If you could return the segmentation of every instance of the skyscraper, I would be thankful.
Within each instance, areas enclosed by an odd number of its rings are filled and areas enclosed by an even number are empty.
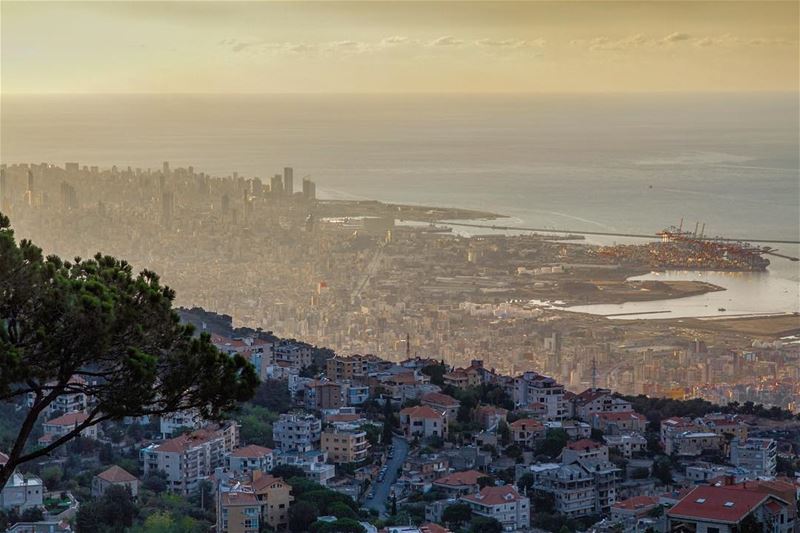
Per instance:
[[[162,225],[166,228],[171,228],[173,219],[174,203],[174,197],[172,192],[163,192],[162,197]]]
[[[6,172],[5,168],[0,168],[0,211],[7,211],[7,200],[8,196]]]
[[[305,200],[315,200],[316,193],[315,188],[315,183],[307,177],[303,178],[302,186],[303,196]]]
[[[273,197],[276,197],[282,195],[284,190],[282,180],[281,174],[276,174],[271,178],[270,185],[270,192]]]
[[[292,196],[294,191],[293,182],[293,167],[284,167],[283,182],[284,191],[287,196]]]
[[[29,169],[27,173],[28,185],[27,189],[25,193],[25,199],[26,203],[29,207],[33,207],[35,205],[34,180],[33,172]]]

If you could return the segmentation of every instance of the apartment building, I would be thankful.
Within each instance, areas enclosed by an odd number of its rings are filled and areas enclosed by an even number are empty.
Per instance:
[[[256,445],[251,445],[234,449],[225,459],[226,466],[232,473],[236,474],[249,475],[256,471],[263,472],[269,472],[274,466],[274,454],[272,449]]]
[[[595,513],[595,488],[594,477],[590,474],[579,464],[573,464],[551,465],[538,471],[534,471],[534,490],[540,493],[551,494],[554,500],[554,510],[559,513],[571,518],[589,515]]]
[[[261,505],[256,496],[251,490],[238,490],[236,491],[220,492],[218,496],[217,523],[216,531],[220,533],[259,533],[261,526]]]
[[[0,509],[8,510],[13,509],[23,510],[34,507],[39,507],[43,505],[43,496],[45,489],[41,478],[30,475],[24,475],[15,471],[11,476],[0,493]]]
[[[349,424],[336,424],[335,426],[327,429],[321,433],[321,449],[328,454],[329,459],[333,462],[339,464],[360,462],[367,458],[370,446],[366,438],[366,432],[362,430],[357,426]]]
[[[275,363],[284,363],[293,368],[301,369],[312,365],[313,347],[305,343],[289,340],[280,340],[273,346],[274,354],[274,359]]]
[[[777,463],[777,444],[775,440],[763,438],[749,438],[745,440],[735,440],[731,443],[730,452],[730,461],[733,465],[747,470],[757,477],[774,477],[776,473]]]
[[[333,381],[341,382],[347,380],[362,379],[366,377],[368,373],[368,359],[359,355],[354,355],[347,357],[338,355],[326,361],[326,376]]]
[[[286,452],[276,451],[275,458],[276,465],[290,465],[295,466],[303,470],[305,477],[326,487],[329,480],[335,476],[335,466],[326,462],[328,457],[326,452],[318,450],[303,452]]]
[[[196,430],[202,428],[207,423],[200,415],[198,410],[194,409],[190,409],[163,415],[159,418],[159,423],[161,438],[166,439],[170,438],[176,434],[185,430]]]
[[[591,422],[595,414],[600,413],[620,413],[629,412],[633,410],[630,403],[613,395],[612,390],[599,388],[590,388],[577,395],[574,400],[574,409],[576,417],[586,422]]]
[[[289,515],[289,508],[294,499],[291,493],[291,487],[280,478],[264,474],[258,471],[253,471],[252,488],[261,507],[261,520],[275,531],[284,531],[288,529]]]
[[[317,449],[320,441],[322,425],[320,420],[313,415],[309,414],[289,413],[280,414],[279,420],[273,426],[273,438],[276,445],[281,451],[293,451],[304,452]]]
[[[214,473],[214,468],[225,466],[225,459],[238,445],[239,440],[238,427],[235,423],[230,423],[222,427],[206,428],[168,440],[160,444],[153,444],[141,450],[140,455],[144,475],[154,471],[161,471],[167,474],[168,490],[187,496],[196,490],[198,483]]]
[[[608,447],[595,441],[587,439],[582,439],[577,441],[568,443],[562,451],[562,463],[569,464],[582,460],[609,461],[609,454]]]
[[[330,381],[315,381],[317,380],[306,383],[304,401],[305,407],[310,410],[337,409],[344,406],[345,404],[342,392],[342,386],[338,383]]]
[[[604,412],[596,413],[592,416],[591,421],[592,427],[601,431],[606,434],[612,435],[629,432],[643,432],[646,430],[647,420],[644,415],[631,411],[624,412]]]
[[[565,400],[565,387],[552,378],[533,372],[525,372],[522,376],[515,378],[513,388],[513,399],[516,406],[527,406],[533,403],[539,403],[544,405],[545,420],[564,420],[570,416],[571,408]]]
[[[695,457],[700,455],[705,451],[721,451],[724,444],[724,436],[712,432],[694,431],[686,431],[678,433],[668,433],[664,445],[664,450],[667,455],[671,455],[674,453],[680,456],[684,456]]]
[[[510,485],[503,486],[488,486],[481,489],[479,493],[462,496],[460,500],[468,505],[474,514],[495,519],[501,523],[503,530],[508,532],[521,531],[527,531],[530,526],[530,501],[527,497],[520,495],[514,487]]]
[[[87,396],[82,392],[75,389],[83,387],[87,384],[86,380],[79,376],[72,376],[66,385],[65,392],[57,397],[43,409],[42,414],[45,418],[53,418],[59,415],[72,412],[82,412],[86,410],[89,402]],[[35,400],[35,393],[31,392],[26,399],[26,407],[32,407]],[[49,382],[47,386],[55,386],[56,382]]]

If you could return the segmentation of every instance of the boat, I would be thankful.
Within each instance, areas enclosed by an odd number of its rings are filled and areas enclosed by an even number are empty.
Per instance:
[[[722,307],[718,308],[718,311],[721,312],[725,312],[726,310],[726,308]]]

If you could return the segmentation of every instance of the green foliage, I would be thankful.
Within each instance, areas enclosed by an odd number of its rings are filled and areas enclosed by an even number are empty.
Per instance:
[[[494,480],[492,477],[488,476],[482,476],[477,479],[478,484],[481,489],[488,486],[493,486],[494,484]]]
[[[375,446],[379,444],[381,437],[382,432],[382,428],[374,424],[365,424],[360,426],[360,430],[365,431],[367,440],[371,446]]]
[[[475,516],[471,521],[469,531],[471,533],[503,533],[503,526],[497,519],[480,516]]]
[[[422,368],[421,372],[429,376],[432,384],[442,387],[444,384],[443,376],[447,373],[448,369],[446,365],[442,364],[433,364]]]
[[[442,515],[442,521],[448,524],[452,527],[458,527],[470,521],[472,514],[471,508],[467,504],[457,503],[444,508]]]
[[[532,489],[535,479],[532,473],[529,472],[522,475],[517,482],[517,486],[520,491],[528,491]]]
[[[333,522],[322,522],[318,521],[313,523],[310,529],[311,533],[365,533],[364,527],[359,524],[359,522],[353,519],[339,519]]]
[[[259,382],[256,373],[249,361],[238,355],[231,357],[215,349],[206,333],[195,337],[193,326],[181,323],[172,306],[175,295],[171,289],[161,285],[158,275],[146,270],[136,275],[131,265],[122,260],[98,254],[92,259],[67,262],[56,256],[44,257],[40,249],[27,240],[16,242],[7,218],[0,214],[0,354],[0,403],[16,403],[33,392],[35,398],[12,439],[14,445],[6,448],[10,459],[0,470],[0,486],[4,485],[13,470],[21,464],[46,455],[78,436],[84,428],[106,420],[121,420],[127,416],[157,415],[196,408],[203,417],[213,419],[239,402],[250,398]],[[95,398],[87,420],[48,446],[26,450],[39,414],[66,390]],[[88,378],[84,383],[70,381],[73,376]]]
[[[553,458],[557,457],[561,452],[568,441],[568,434],[562,429],[551,429],[546,432],[546,438],[536,444],[535,453],[538,455],[544,455]]]
[[[672,467],[671,462],[668,457],[662,456],[657,458],[654,462],[652,470],[653,475],[657,478],[664,484],[671,484],[673,480],[672,477]]]
[[[277,414],[263,407],[244,403],[237,409],[229,414],[231,418],[241,425],[240,432],[240,437],[243,443],[250,444],[254,444],[267,447],[274,447],[272,423],[278,419]]]
[[[284,413],[290,410],[293,406],[292,399],[288,387],[287,381],[283,380],[276,380],[268,379],[259,386],[250,402],[258,407],[262,407],[275,413]]]
[[[501,446],[507,446],[511,441],[511,433],[509,425],[506,421],[500,420],[498,424],[497,431]]]
[[[157,494],[163,493],[167,488],[167,476],[165,472],[159,471],[151,471],[142,481],[142,488],[153,492]]]
[[[130,493],[127,488],[120,486],[109,486],[102,497],[92,502],[86,502],[80,507],[76,516],[76,525],[77,533],[103,533],[107,531],[121,531],[132,526],[137,510]]]
[[[302,533],[308,531],[310,527],[317,519],[319,512],[317,506],[310,502],[301,500],[294,503],[289,510],[289,529],[294,533]]]

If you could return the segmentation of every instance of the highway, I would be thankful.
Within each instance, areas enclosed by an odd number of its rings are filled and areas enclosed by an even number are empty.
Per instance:
[[[393,440],[394,449],[392,458],[386,464],[388,467],[383,481],[378,481],[376,478],[373,484],[375,491],[375,496],[365,501],[364,507],[377,510],[381,516],[386,516],[389,497],[391,492],[391,488],[398,476],[398,472],[404,462],[409,450],[409,444],[405,439],[395,436]]]

